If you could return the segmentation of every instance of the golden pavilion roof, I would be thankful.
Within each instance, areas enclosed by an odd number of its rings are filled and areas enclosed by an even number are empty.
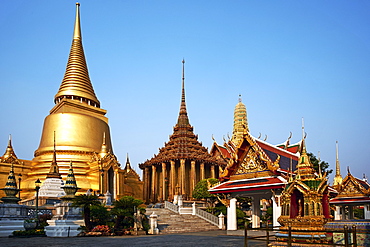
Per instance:
[[[67,65],[64,77],[61,84],[58,92],[55,96],[55,103],[56,103],[63,98],[69,98],[79,100],[88,104],[96,107],[100,107],[100,103],[95,94],[92,84],[90,80],[87,66],[83,48],[82,43],[82,38],[80,24],[80,17],[79,8],[80,4],[76,2],[76,15],[73,38],[72,44]]]
[[[183,60],[182,94],[181,99],[180,110],[178,118],[177,123],[174,127],[174,131],[169,140],[163,147],[159,149],[159,153],[149,160],[139,165],[141,167],[148,166],[164,162],[168,162],[172,160],[186,159],[191,160],[208,163],[214,163],[227,164],[222,160],[217,160],[216,157],[212,157],[208,152],[207,148],[204,147],[201,142],[198,141],[198,136],[193,133],[193,128],[190,124],[187,112],[186,105],[185,97],[184,76],[184,65],[185,61]]]

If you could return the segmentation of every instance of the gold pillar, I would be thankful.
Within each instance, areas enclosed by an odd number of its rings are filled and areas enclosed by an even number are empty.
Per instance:
[[[119,179],[118,174],[119,176],[118,169],[115,169],[114,172],[113,187],[114,185],[113,189],[114,191],[112,193],[112,199],[116,199],[115,200],[119,198],[117,197],[118,193],[118,189]],[[104,194],[103,192],[102,194]]]
[[[186,194],[185,189],[185,159],[181,159],[180,162],[180,173],[181,177],[180,175],[181,185],[180,185],[181,190],[180,195],[182,195]]]
[[[149,202],[149,197],[148,199],[150,185],[149,184],[149,167],[146,166],[144,169],[143,175],[144,185],[144,200],[145,202]]]
[[[166,163],[163,162],[162,165],[162,197],[163,201],[166,201],[167,199],[166,195],[167,187],[167,176]]]
[[[175,185],[176,187],[175,182],[175,161],[171,160],[170,163],[171,164],[170,171],[170,188],[169,193],[170,191],[170,195],[171,201],[174,197],[175,193]]]
[[[152,175],[151,192],[151,196],[152,202],[156,202],[156,187],[157,183],[156,178],[156,166],[154,165],[150,166],[152,167]]]
[[[200,166],[200,180],[206,179],[205,178],[205,174],[204,163],[201,163]]]
[[[211,178],[215,178],[215,165],[211,165]]]
[[[191,185],[190,189],[190,193],[192,196],[192,193],[195,187],[196,181],[196,172],[195,163],[196,163],[195,161],[191,161],[191,168],[190,185]]]

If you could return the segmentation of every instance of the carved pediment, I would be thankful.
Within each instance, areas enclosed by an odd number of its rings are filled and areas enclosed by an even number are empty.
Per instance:
[[[94,153],[91,158],[90,163],[96,163],[96,162],[100,164],[101,168],[108,169],[112,166],[114,168],[120,168],[120,164],[117,159],[116,156],[110,153],[108,153],[102,158],[96,153]]]
[[[260,159],[258,154],[254,151],[249,151],[248,155],[245,158],[239,166],[236,171],[235,174],[236,175],[242,174],[255,172],[264,171],[267,169],[267,163]]]
[[[342,186],[342,190],[340,192],[341,197],[343,195],[344,195],[348,197],[355,196],[353,195],[363,194],[363,193],[359,187],[354,181],[350,180],[347,183]]]

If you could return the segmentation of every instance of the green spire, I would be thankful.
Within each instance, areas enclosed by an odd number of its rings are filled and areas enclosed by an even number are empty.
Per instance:
[[[66,180],[65,186],[62,187],[66,194],[62,199],[69,199],[73,198],[75,194],[79,188],[77,186],[76,180],[74,174],[72,163],[72,161],[70,161],[70,166],[68,174]]]
[[[6,196],[1,198],[2,201],[7,204],[17,204],[17,203],[20,199],[16,197],[16,194],[20,191],[17,187],[17,185],[15,177],[13,168],[13,164],[11,164],[11,169],[8,176],[8,179],[4,188],[0,189],[3,190],[5,192]]]

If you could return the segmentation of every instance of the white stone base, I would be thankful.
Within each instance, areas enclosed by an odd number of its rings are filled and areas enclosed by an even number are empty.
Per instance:
[[[9,235],[12,235],[13,231],[24,230],[25,230],[23,224],[24,226],[24,220],[17,220],[11,219],[13,220],[1,220],[0,223],[0,237],[9,237]]]
[[[157,228],[153,229],[150,229],[148,230],[148,234],[154,235],[158,235],[159,233],[159,229]]]
[[[76,237],[80,232],[80,230],[76,230],[81,226],[85,225],[83,220],[82,219],[80,220],[49,220],[46,222],[50,225],[45,227],[45,230],[47,237]]]

